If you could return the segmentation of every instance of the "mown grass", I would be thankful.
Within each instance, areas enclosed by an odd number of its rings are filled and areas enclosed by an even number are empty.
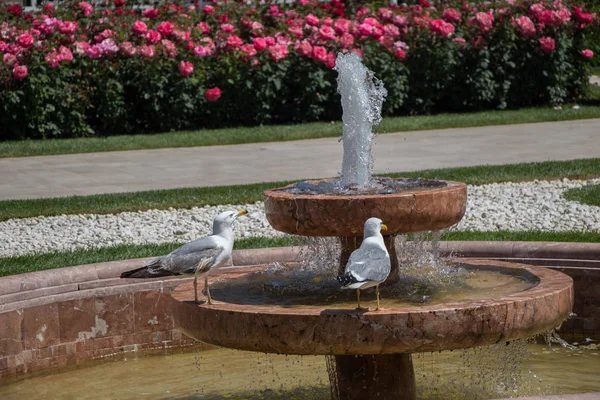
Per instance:
[[[0,201],[0,221],[15,218],[91,213],[109,214],[127,211],[136,211],[152,209],[183,208],[201,207],[207,205],[232,204],[246,204],[262,200],[264,190],[285,185],[292,182],[268,182],[257,184],[177,189],[124,193],[41,199]],[[556,161],[502,165],[498,166],[479,166],[459,168],[436,169],[399,173],[384,174],[393,177],[420,177],[430,179],[442,179],[459,181],[477,185],[496,182],[521,181],[540,179],[548,180],[561,178],[584,179],[600,176],[600,158],[566,161]]]
[[[125,245],[68,252],[61,252],[43,253],[16,257],[0,258],[0,276],[5,276],[65,267],[86,264],[119,260],[151,257],[169,253],[182,244],[178,243],[157,244],[144,245]],[[600,232],[542,232],[538,231],[524,232],[511,232],[501,231],[499,232],[449,232],[443,236],[441,240],[466,241],[534,241],[561,242],[600,242]],[[307,244],[306,238],[297,236],[286,236],[275,238],[260,237],[236,240],[234,249],[240,249],[291,246]]]
[[[591,185],[579,188],[569,189],[563,193],[563,197],[569,200],[576,201],[585,204],[596,206],[600,206],[600,183],[595,185]]]
[[[342,132],[342,124],[338,121],[331,123],[317,123],[230,128],[214,130],[184,131],[144,135],[124,135],[96,138],[55,139],[0,142],[0,157],[15,157],[47,155],[148,149],[205,146],[309,139],[340,136]],[[375,128],[376,132],[383,133],[496,125],[501,125],[596,118],[600,118],[600,108],[597,104],[581,105],[578,111],[567,105],[560,112],[549,107],[531,108],[516,110],[497,110],[471,113],[427,115],[423,116],[395,117],[384,118],[381,124]],[[590,99],[600,99],[591,95]]]

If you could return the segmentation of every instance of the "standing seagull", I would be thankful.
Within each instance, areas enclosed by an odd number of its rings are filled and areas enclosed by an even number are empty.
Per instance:
[[[342,289],[357,289],[357,294],[358,306],[357,310],[364,310],[360,304],[360,290],[375,286],[377,298],[377,307],[375,311],[378,311],[380,307],[379,290],[379,284],[386,280],[391,270],[390,258],[387,250],[384,241],[381,231],[387,231],[387,227],[379,218],[370,218],[365,222],[364,229],[364,238],[359,248],[352,253],[346,266],[344,275],[336,277],[343,284]]]
[[[189,275],[194,274],[194,282],[195,302],[198,303],[197,284],[198,276],[204,274],[205,289],[207,293],[208,303],[212,305],[212,301],[208,284],[208,272],[223,265],[231,257],[234,240],[234,235],[232,227],[233,222],[240,216],[247,214],[246,209],[238,212],[234,211],[223,212],[213,219],[213,231],[211,235],[185,244],[167,255],[158,257],[140,268],[122,273],[120,278],[150,278],[174,275]]]

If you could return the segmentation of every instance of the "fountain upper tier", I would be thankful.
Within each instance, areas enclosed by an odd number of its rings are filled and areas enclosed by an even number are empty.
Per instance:
[[[266,217],[272,227],[283,232],[308,236],[362,237],[364,223],[368,218],[375,217],[380,218],[388,227],[387,235],[437,230],[449,227],[459,222],[466,211],[467,187],[464,183],[448,181],[422,181],[423,185],[412,189],[385,194],[317,194],[297,193],[295,184],[281,188],[264,191]],[[331,184],[332,180],[308,181],[317,186],[323,182]],[[401,183],[407,180],[397,179]]]

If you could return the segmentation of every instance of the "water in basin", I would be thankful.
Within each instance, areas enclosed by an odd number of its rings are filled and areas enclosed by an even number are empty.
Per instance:
[[[233,399],[330,399],[330,394],[326,358],[322,356],[296,356],[270,355],[219,348],[199,352],[189,348],[187,352],[178,351],[168,354],[134,358],[129,355],[124,358],[105,359],[101,364],[32,378],[0,387],[0,396],[3,400],[72,399],[205,399],[210,400]],[[417,354],[413,355],[419,398],[424,400],[453,399],[479,399],[533,395],[578,393],[600,391],[600,350],[596,341],[585,343],[585,338],[579,338],[584,346],[571,350],[554,346],[550,349],[544,344],[527,344],[523,341],[459,351]]]
[[[211,296],[217,301],[236,304],[277,306],[287,308],[318,308],[351,309],[356,308],[356,292],[352,290],[340,290],[340,284],[332,278],[331,274],[300,270],[290,267],[280,266],[261,272],[250,273],[230,279],[226,277],[213,282],[211,286]],[[405,277],[392,285],[381,285],[381,307],[388,309],[393,309],[417,305],[428,305],[499,298],[529,289],[538,284],[535,280],[496,271],[483,269],[473,269],[457,264],[444,282],[437,282],[427,279],[409,279]],[[375,297],[375,288],[361,291],[361,301],[366,306],[374,305]]]
[[[322,194],[347,196],[354,195],[380,195],[393,194],[418,190],[423,191],[439,188],[448,186],[446,182],[431,180],[420,178],[370,178],[370,180],[362,186],[344,186],[341,179],[332,180],[310,181],[302,181],[295,184],[293,186],[274,190],[282,190],[289,193],[296,194],[301,194],[318,195]]]

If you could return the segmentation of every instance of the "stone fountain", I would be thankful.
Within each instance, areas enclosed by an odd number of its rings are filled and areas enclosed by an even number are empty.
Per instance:
[[[476,260],[460,260],[455,263],[468,271],[486,271],[528,282],[527,286],[510,293],[495,293],[492,289],[486,298],[469,298],[437,304],[403,304],[388,306],[377,312],[366,312],[324,303],[285,302],[283,295],[270,301],[250,300],[251,293],[230,297],[225,290],[212,292],[217,304],[194,304],[192,283],[182,285],[173,292],[173,312],[176,326],[188,336],[207,343],[235,349],[282,354],[333,356],[335,367],[331,377],[334,396],[340,399],[416,399],[416,390],[411,353],[469,348],[527,337],[552,330],[569,316],[573,305],[572,279],[558,272],[532,266]],[[336,67],[339,73],[338,84],[344,112],[344,147],[343,170],[340,180],[308,181],[264,192],[266,216],[274,228],[286,233],[308,236],[337,236],[341,244],[341,255],[337,270],[341,273],[351,252],[360,245],[364,221],[370,217],[379,217],[388,227],[386,242],[392,261],[392,272],[386,283],[391,287],[397,283],[401,266],[395,251],[394,236],[400,234],[440,230],[458,223],[465,213],[467,193],[465,183],[416,179],[372,179],[370,175],[373,162],[371,157],[372,125],[378,122],[385,91],[355,54],[338,56]],[[225,269],[211,281],[231,282],[234,291],[236,281],[258,279],[270,266]]]

